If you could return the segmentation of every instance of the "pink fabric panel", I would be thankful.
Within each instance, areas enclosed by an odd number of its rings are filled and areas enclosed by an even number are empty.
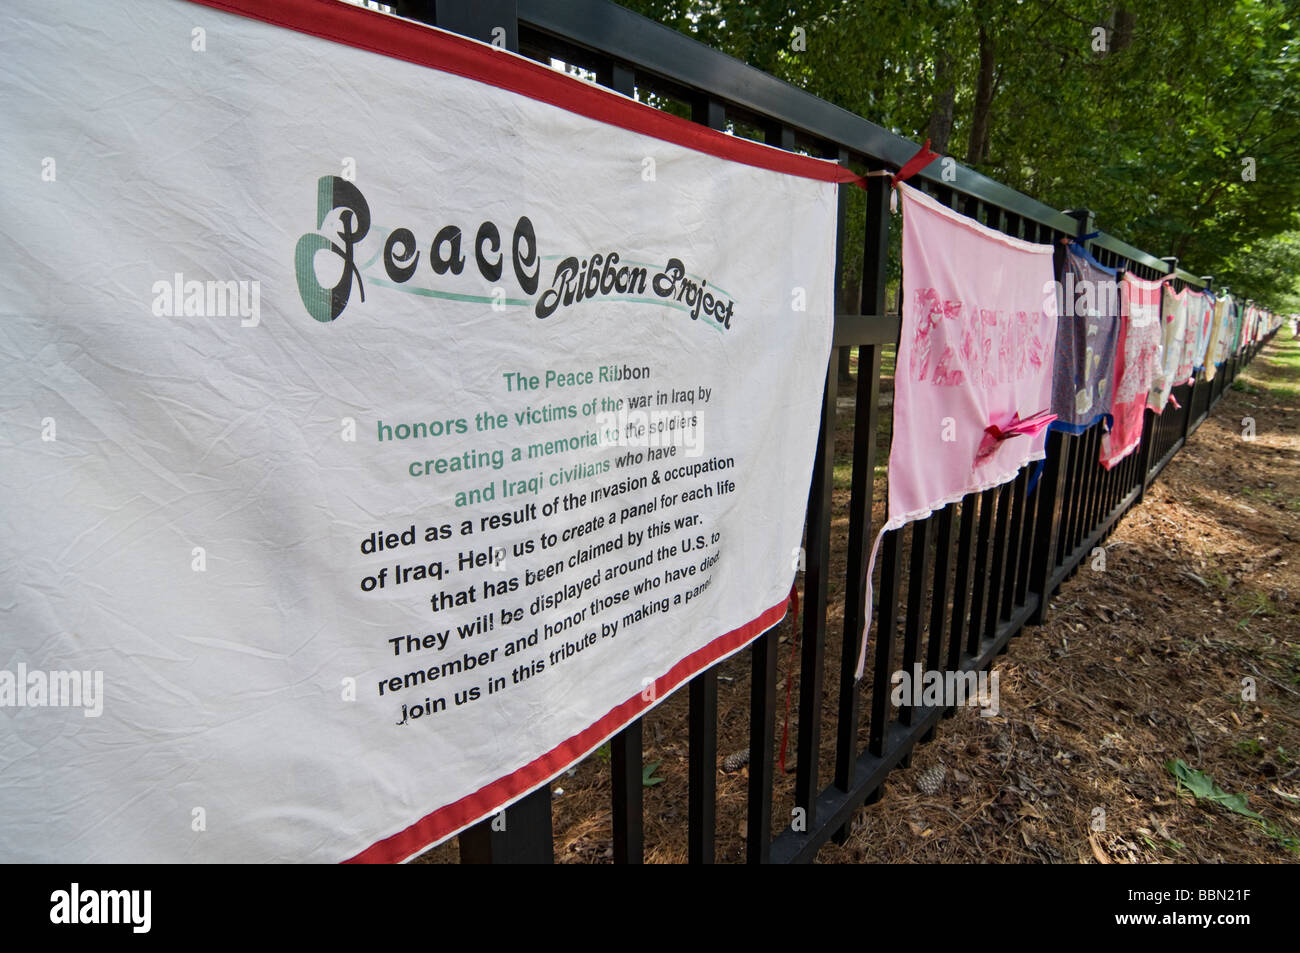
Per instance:
[[[914,188],[899,184],[903,202],[903,297],[893,411],[893,430],[888,469],[888,520],[877,536],[866,571],[867,617],[860,648],[856,677],[863,675],[872,616],[872,572],[884,532],[926,515],[968,494],[1012,480],[1024,463],[1043,458],[1050,413],[1054,345],[1057,331],[1057,293],[1051,247],[1009,237],[945,207]]]
[[[1161,352],[1156,373],[1149,396],[1148,406],[1159,415],[1170,400],[1173,387],[1186,379],[1179,377],[1179,370],[1186,344],[1186,335],[1188,323],[1189,301],[1187,290],[1175,292],[1166,286],[1162,303],[1162,333]]]
[[[1148,281],[1126,273],[1121,288],[1121,331],[1116,353],[1116,388],[1112,406],[1113,420],[1111,430],[1102,436],[1101,464],[1108,469],[1133,452],[1140,443],[1143,426],[1143,413],[1156,371],[1162,336],[1160,309],[1162,282]]]
[[[1020,425],[1051,408],[1052,346],[1056,336],[1057,304],[1051,248],[1005,236],[949,209],[904,184],[902,326],[895,378],[894,426],[889,465],[889,526],[894,527],[925,515],[966,494],[1011,480],[1025,463],[1044,457],[1045,428]]]

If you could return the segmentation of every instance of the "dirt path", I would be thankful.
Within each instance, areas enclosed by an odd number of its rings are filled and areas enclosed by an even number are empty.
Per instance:
[[[856,832],[844,846],[826,845],[818,862],[1228,862],[1295,861],[1300,854],[1300,341],[1276,341],[1254,362],[1107,542],[1104,569],[1087,562],[1053,599],[1046,625],[1021,632],[998,662],[1000,715],[987,719],[968,707],[940,725],[936,740],[916,751],[910,768],[890,774],[883,801],[858,813]],[[683,690],[645,717],[645,841],[647,862],[686,861],[687,705]],[[601,863],[612,859],[608,749],[603,749],[552,783],[556,862]],[[719,759],[748,744],[748,651],[719,666]],[[717,861],[743,862],[747,771],[719,766]],[[831,579],[842,578],[847,531],[848,465],[836,475],[833,551],[841,553]],[[833,583],[827,654],[827,718],[833,709],[842,595]],[[1177,761],[1212,780],[1226,804],[1182,793],[1167,764]],[[793,779],[779,776],[773,810],[774,830],[788,822]],[[789,620],[779,628],[782,700],[789,663]],[[423,855],[424,862],[455,863],[459,854],[453,841]],[[837,463],[852,445],[850,407],[837,434]],[[920,793],[917,781],[942,764],[944,777],[932,795]],[[823,730],[823,778],[828,775],[832,720]],[[1254,440],[1243,439],[1244,417],[1254,419]],[[879,479],[876,519],[883,514],[883,479]],[[1262,815],[1258,820],[1233,811],[1233,805]]]
[[[1024,630],[1000,659],[1000,715],[988,719],[967,708],[942,726],[935,742],[917,750],[910,768],[890,776],[882,803],[859,814],[860,828],[845,846],[824,848],[820,862],[1295,862],[1300,852],[1300,346],[1284,332],[1248,369],[1108,541],[1103,569],[1085,564],[1054,598],[1046,625]],[[1169,764],[1178,760],[1212,780],[1221,793],[1219,800],[1182,794]],[[916,786],[924,772],[945,765],[940,789],[927,797]],[[1259,819],[1240,814],[1233,807],[1255,811]]]

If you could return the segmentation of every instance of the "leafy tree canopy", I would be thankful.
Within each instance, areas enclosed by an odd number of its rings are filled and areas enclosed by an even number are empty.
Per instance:
[[[1297,306],[1300,215],[1300,6],[1297,0],[1158,1],[1146,0],[897,0],[867,4],[857,0],[621,0],[625,5],[915,141],[932,138],[934,148],[1053,207],[1092,207],[1100,227],[1155,255],[1177,255],[1184,267],[1280,309]]]

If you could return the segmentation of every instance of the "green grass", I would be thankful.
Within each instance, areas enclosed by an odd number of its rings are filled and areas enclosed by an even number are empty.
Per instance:
[[[1300,339],[1291,338],[1289,330],[1284,327],[1265,350],[1257,357],[1250,367],[1246,368],[1232,385],[1232,389],[1256,396],[1265,395],[1278,401],[1300,402]]]
[[[1224,593],[1228,592],[1232,585],[1232,583],[1227,574],[1217,568],[1212,568],[1204,573],[1204,578],[1218,591]]]
[[[1246,613],[1250,616],[1259,615],[1268,616],[1275,610],[1270,598],[1262,592],[1252,589],[1243,589],[1232,600],[1233,607]]]
[[[847,490],[851,488],[852,466],[850,462],[836,463],[833,468],[833,486],[835,490]]]
[[[1237,753],[1248,759],[1253,760],[1261,757],[1264,753],[1264,745],[1257,739],[1246,739],[1236,742],[1233,746]]]

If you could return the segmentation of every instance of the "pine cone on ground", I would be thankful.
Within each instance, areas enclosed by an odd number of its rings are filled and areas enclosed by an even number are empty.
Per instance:
[[[944,764],[937,764],[923,771],[917,779],[916,784],[919,791],[928,796],[932,796],[940,790],[946,775],[946,770]]]
[[[723,770],[728,773],[739,771],[743,767],[748,764],[750,755],[749,749],[744,749],[726,756],[722,761],[721,765]]]

